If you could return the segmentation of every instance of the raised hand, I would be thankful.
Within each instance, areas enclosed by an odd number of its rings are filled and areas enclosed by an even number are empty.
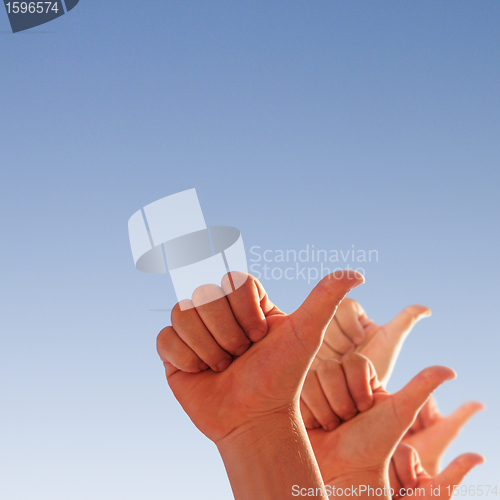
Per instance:
[[[300,415],[299,396],[305,375],[323,339],[323,335],[338,305],[348,291],[364,281],[357,272],[344,271],[327,276],[318,284],[300,307],[290,315],[281,312],[268,298],[261,284],[253,277],[233,272],[222,281],[222,286],[208,285],[197,289],[192,298],[193,307],[185,310],[175,307],[172,313],[172,326],[161,330],[157,341],[158,351],[164,363],[168,382],[175,396],[196,426],[217,445],[222,455],[236,498],[282,498],[296,481],[317,485],[322,484]],[[242,354],[220,365],[221,359],[228,351],[236,355],[241,347]],[[243,283],[234,290],[231,281]]]
[[[460,484],[468,472],[474,467],[484,462],[484,458],[480,455],[471,453],[461,455],[451,462],[445,470],[438,475],[429,475],[422,465],[417,450],[406,444],[400,444],[392,457],[390,469],[390,481],[391,487],[394,491],[394,500],[405,496],[409,498],[414,496],[425,497],[434,497],[447,500],[451,498],[454,487]]]
[[[266,414],[291,410],[300,389],[305,373],[322,341],[324,332],[339,303],[349,290],[364,281],[358,273],[345,271],[334,277],[325,277],[314,289],[299,309],[289,315],[282,312],[270,301],[261,284],[254,277],[232,273],[232,279],[246,280],[244,284],[225,296],[217,285],[207,285],[198,289],[193,296],[193,308],[181,311],[177,305],[172,312],[172,326],[160,331],[157,342],[158,351],[165,365],[168,382],[176,397],[195,424],[209,438],[216,442],[228,435],[245,422]],[[260,326],[262,332],[267,322],[267,334],[261,341],[254,344],[242,355],[234,359],[227,369],[220,372],[209,369],[200,371],[201,357],[208,361],[203,351],[212,352],[209,340],[215,351],[220,343],[235,341],[236,334],[246,333]],[[222,289],[230,290],[230,281],[227,276],[222,284]],[[181,370],[190,368],[199,373],[190,373]],[[207,296],[218,299],[207,302]]]
[[[444,417],[437,408],[433,397],[422,408],[417,418],[405,437],[402,442],[412,446],[418,453],[420,462],[425,471],[432,476],[436,476],[439,472],[442,458],[446,450],[451,443],[457,436],[462,428],[474,414],[484,409],[484,404],[477,402],[469,402],[464,404],[448,417]]]
[[[302,418],[307,429],[314,429],[321,428],[327,431],[331,431],[339,427],[342,423],[355,417],[359,412],[369,409],[373,403],[373,393],[381,388],[372,363],[363,355],[351,352],[345,355],[341,360],[331,359],[321,361],[316,365],[316,369],[309,369],[302,390],[300,403]]]
[[[395,449],[412,424],[419,411],[434,390],[445,381],[454,378],[455,374],[451,369],[443,367],[431,367],[424,370],[415,377],[400,391],[392,395],[388,394],[378,380],[373,366],[368,359],[358,353],[347,353],[340,362],[333,360],[320,366],[320,384],[322,388],[331,387],[330,391],[326,390],[323,394],[332,409],[339,408],[333,397],[343,401],[343,413],[347,416],[334,431],[328,432],[321,428],[307,431],[323,477],[325,484],[339,484],[367,474],[372,474],[375,481],[387,476],[389,463]],[[350,394],[350,403],[346,397],[346,391]],[[331,396],[336,390],[340,396]]]
[[[374,365],[378,377],[382,385],[386,385],[400,350],[405,339],[417,321],[430,315],[430,310],[424,306],[413,305],[406,308],[387,324],[380,326],[368,317],[359,303],[352,299],[346,298],[339,307],[335,317],[328,326],[323,343],[313,363],[313,369],[321,360],[330,359],[339,359],[348,352],[357,352],[364,355],[370,359]]]

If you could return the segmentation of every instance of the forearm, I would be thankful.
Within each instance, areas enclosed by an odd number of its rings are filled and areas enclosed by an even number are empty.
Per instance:
[[[323,494],[323,482],[299,412],[292,412],[263,417],[247,428],[238,430],[217,444],[220,453],[223,459],[233,491],[236,500],[270,500],[294,498],[298,497],[297,488],[311,488],[315,495],[306,497],[324,500],[328,498]]]

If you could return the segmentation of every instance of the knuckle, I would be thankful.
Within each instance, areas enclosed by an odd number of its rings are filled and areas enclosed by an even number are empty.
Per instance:
[[[351,404],[345,403],[339,403],[335,408],[336,413],[343,419],[345,419],[348,417],[352,416],[358,412],[353,408]]]
[[[328,430],[333,430],[337,427],[338,427],[340,423],[340,419],[333,414],[334,413],[330,413],[324,415],[318,419],[321,423],[322,427]]]
[[[184,360],[184,365],[186,370],[190,372],[198,372],[199,370],[199,360],[191,356],[190,357],[186,357]]]
[[[242,353],[238,352],[244,348],[248,348],[249,344],[251,343],[240,338],[234,338],[229,342],[229,346],[225,349],[234,355],[238,355]]]

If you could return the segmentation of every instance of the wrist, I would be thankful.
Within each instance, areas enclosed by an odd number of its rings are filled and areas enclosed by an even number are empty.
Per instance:
[[[218,449],[221,454],[238,452],[244,454],[251,454],[253,448],[257,448],[261,449],[266,447],[270,444],[269,437],[285,435],[289,432],[299,432],[300,424],[300,416],[297,412],[294,406],[289,406],[280,411],[255,417],[237,427],[224,437],[215,442]]]
[[[247,499],[274,500],[278,498],[291,498],[294,485],[322,490],[323,485],[320,473],[301,418],[299,409],[295,405],[280,412],[258,417],[234,430],[227,436],[216,443],[226,468],[235,498],[239,500]],[[314,498],[321,499],[326,498],[319,492]]]

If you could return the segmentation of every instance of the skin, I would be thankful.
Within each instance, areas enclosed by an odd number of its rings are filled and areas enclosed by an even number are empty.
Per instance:
[[[386,391],[378,380],[373,364],[365,357],[357,353],[347,353],[341,361],[331,360],[320,371],[321,383],[327,386],[334,380],[336,390],[343,393],[342,399],[350,398],[357,411],[356,415],[343,423],[331,433],[320,428],[308,432],[325,483],[337,485],[369,473],[380,478],[379,485],[388,485],[389,462],[397,446],[412,424],[419,411],[434,390],[445,381],[455,377],[453,370],[445,367],[431,367],[422,371],[400,391],[391,395]],[[340,382],[343,375],[345,382]]]
[[[380,381],[382,385],[386,386],[398,355],[404,341],[415,325],[420,320],[431,315],[431,311],[427,307],[419,305],[413,305],[406,308],[385,325],[379,325],[369,318],[360,304],[352,299],[346,298],[339,307],[335,317],[329,325],[326,332],[324,342],[316,357],[313,367],[315,369],[316,363],[324,359],[339,359],[348,352],[357,352],[369,358],[373,363]]]
[[[404,443],[414,448],[418,454],[421,465],[429,475],[437,476],[441,469],[441,462],[444,454],[449,446],[458,435],[466,423],[477,413],[485,408],[483,404],[478,402],[467,402],[450,415],[445,417],[440,413],[436,406],[434,399],[431,398],[422,409],[414,424],[403,440]]]
[[[320,295],[313,292],[299,310],[287,316],[271,304],[257,281],[253,279],[250,294],[231,292],[226,299],[234,313],[229,319],[227,304],[217,304],[225,297],[215,294],[208,311],[196,306],[197,318],[191,315],[181,333],[167,327],[159,336],[159,351],[165,365],[170,386],[196,425],[217,444],[225,463],[236,498],[274,498],[282,495],[291,484],[309,485],[318,483],[314,461],[306,442],[298,413],[300,382],[292,383],[299,364],[304,373],[320,345],[325,327],[329,323],[334,310],[327,319]],[[361,354],[350,352],[340,360],[316,360],[316,376],[326,401],[342,423],[333,433],[318,429],[309,431],[309,436],[326,482],[340,487],[358,484],[388,488],[390,471],[398,477],[394,463],[394,454],[399,442],[415,421],[418,413],[436,387],[454,376],[453,370],[442,367],[433,367],[423,371],[398,393],[390,395],[383,388],[370,361]],[[192,339],[193,333],[202,337],[207,331],[220,347],[222,330],[232,329],[231,339],[243,342],[233,323],[238,323],[248,340],[256,339],[255,326],[262,319],[259,308],[268,324],[267,333],[258,335],[264,340],[244,347],[241,357],[233,357],[229,367],[221,369],[215,364],[216,371],[208,369],[206,339]],[[404,336],[414,322],[406,311],[396,322],[399,326],[390,337],[385,327],[380,346],[391,337],[396,355],[399,349],[397,337]],[[300,333],[302,329],[317,333],[309,335],[317,341],[298,362],[290,348],[299,336],[300,352],[306,347],[305,337]],[[277,367],[289,374],[278,384],[271,383]],[[368,334],[364,342],[373,346],[378,327]],[[199,395],[190,381],[194,375],[201,381]],[[293,337],[281,336],[286,324]],[[173,309],[173,324],[182,324],[174,315],[180,312]],[[297,457],[297,451],[302,460],[288,461],[285,457]],[[245,310],[249,304],[259,304],[249,312]],[[333,302],[338,305],[342,294],[338,294]],[[270,349],[265,355],[262,349],[267,343]],[[266,372],[265,367],[272,367],[273,374]],[[236,422],[236,426],[228,430],[227,425]],[[196,373],[182,372],[183,367]],[[388,363],[392,362],[391,357],[384,356]],[[200,303],[208,302],[204,295]],[[297,315],[302,325],[297,327]],[[204,348],[192,347],[203,343]],[[245,396],[238,400],[238,392]],[[227,400],[237,404],[228,406]]]
[[[330,359],[340,360],[347,353],[357,352],[366,356],[372,362],[376,372],[385,387],[404,340],[418,321],[430,315],[430,310],[424,306],[414,305],[407,307],[388,323],[381,327],[368,317],[359,303],[347,297],[340,305],[335,316],[327,328],[324,341],[306,377],[301,397],[301,411],[307,430],[315,429],[334,430],[343,422],[356,416],[356,411],[342,387],[334,390],[338,380],[325,381],[322,375],[322,365]],[[439,473],[441,459],[448,447],[468,420],[476,413],[485,407],[479,402],[468,402],[448,417],[441,416],[432,397],[419,413],[403,441],[416,449],[421,463],[427,472],[433,476]],[[331,394],[336,393],[335,399]]]
[[[420,496],[440,498],[447,500],[453,496],[448,493],[453,491],[453,487],[460,484],[467,473],[475,466],[484,463],[484,458],[479,455],[471,453],[461,455],[451,462],[445,470],[434,477],[428,474],[423,467],[416,450],[407,444],[400,444],[393,456],[391,462],[390,476],[391,485],[394,490],[396,499],[406,496],[411,496],[411,494],[405,495],[405,490],[414,490],[417,488],[424,489]],[[436,496],[436,492],[441,493]]]
[[[348,483],[344,477],[357,478],[370,471],[383,478],[389,472],[390,486],[399,492],[399,487],[413,487],[406,478],[412,477],[410,473],[404,474],[404,453],[413,448],[405,444],[398,444],[413,423],[422,406],[425,405],[432,391],[443,381],[454,377],[454,372],[448,368],[438,367],[429,368],[418,375],[401,391],[393,395],[388,394],[378,380],[372,363],[364,356],[352,352],[343,356],[342,360],[324,360],[318,367],[317,373],[321,386],[331,388],[324,393],[333,408],[343,407],[345,411],[351,412],[353,406],[355,415],[331,432],[321,429],[309,430],[309,435],[325,484],[335,484]],[[483,461],[479,455],[467,454],[457,459],[440,475],[435,478],[434,485],[452,486],[459,484],[470,469]],[[417,471],[425,486],[430,476]],[[391,461],[389,470],[384,458]],[[333,402],[331,394],[335,394]]]
[[[327,276],[314,289],[298,310],[289,315],[282,312],[269,300],[262,286],[255,278],[237,273],[226,276],[220,288],[210,284],[195,291],[190,309],[173,308],[172,326],[161,330],[157,340],[158,352],[165,366],[168,383],[175,396],[198,429],[216,444],[224,461],[236,500],[280,498],[296,484],[320,489],[323,484],[300,414],[299,403],[300,391],[306,374],[323,339],[324,333],[339,304],[347,292],[364,281],[360,273],[345,272]],[[211,341],[236,353],[236,348],[247,347],[241,355],[233,358],[226,368],[220,368],[222,354]],[[233,292],[224,297],[221,290],[231,291],[231,280],[242,280]],[[320,493],[312,498],[327,498]]]

